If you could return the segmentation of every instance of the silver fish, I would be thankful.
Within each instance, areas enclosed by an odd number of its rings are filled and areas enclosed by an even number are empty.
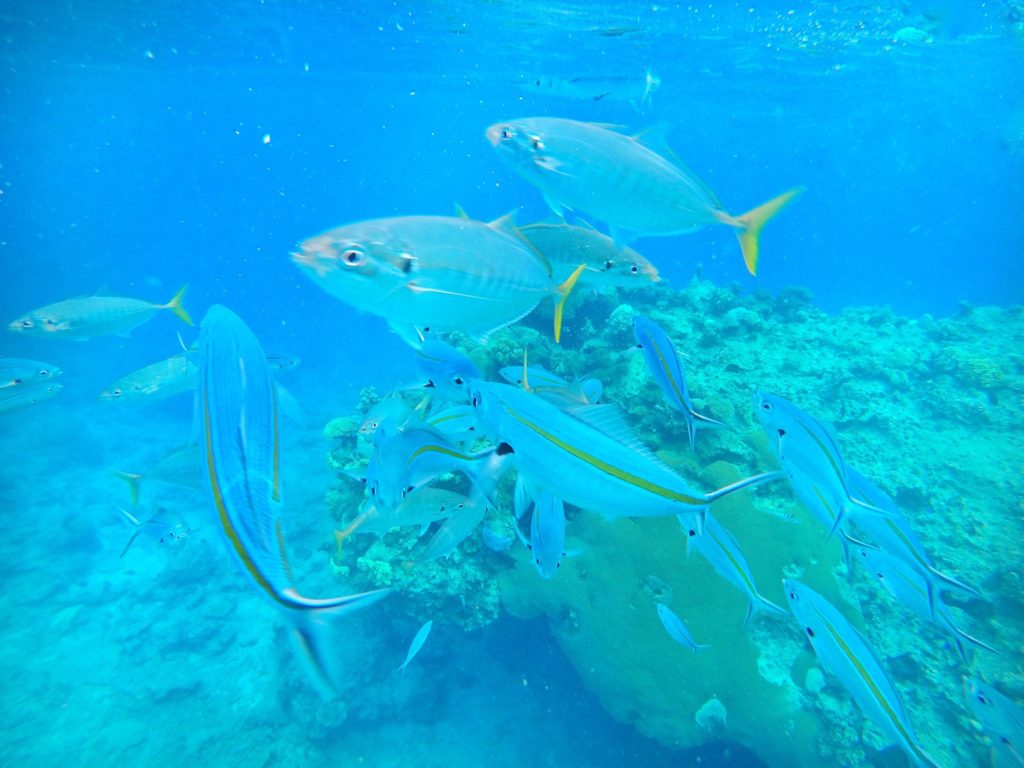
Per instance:
[[[397,670],[399,673],[404,672],[408,665],[419,652],[426,641],[432,629],[432,619],[423,624],[419,629],[413,639],[407,652],[406,659]]]
[[[119,510],[126,521],[133,527],[134,531],[121,552],[120,558],[123,558],[139,535],[145,535],[160,544],[182,545],[187,541],[192,529],[180,515],[160,507],[150,516],[142,520],[123,508]]]
[[[192,443],[186,443],[174,449],[157,460],[144,473],[132,473],[114,470],[114,474],[128,484],[133,506],[138,506],[141,492],[141,484],[143,480],[161,482],[181,487],[201,490],[203,486],[203,469],[201,464],[199,447]]]
[[[202,323],[197,356],[199,375],[195,406],[205,482],[217,524],[227,550],[256,589],[279,610],[289,623],[319,690],[327,698],[335,692],[330,656],[317,619],[320,615],[368,605],[388,593],[384,590],[324,599],[311,599],[300,594],[293,584],[285,552],[281,519],[280,440],[276,393],[271,370],[258,341],[242,320],[229,310],[217,304],[208,311]]]
[[[964,679],[966,700],[973,714],[988,733],[992,743],[993,761],[995,765],[1024,765],[1024,709],[998,690],[976,678],[969,677]]]
[[[682,620],[667,606],[661,603],[656,604],[659,617],[668,635],[679,644],[689,648],[695,653],[699,650],[704,649],[710,646],[696,643],[688,630]]]
[[[693,172],[644,144],[644,135],[628,136],[601,125],[558,118],[528,117],[497,123],[486,129],[486,137],[514,170],[541,190],[550,208],[559,216],[565,208],[582,211],[609,224],[615,243],[627,243],[631,236],[686,234],[710,225],[722,224],[735,229],[749,273],[756,274],[759,257],[759,237],[762,226],[801,191],[795,188],[740,216],[729,215],[713,192]]]
[[[366,221],[337,228],[300,243],[300,251],[292,254],[293,262],[325,291],[356,308],[383,317],[403,340],[418,348],[425,333],[464,332],[483,344],[492,332],[520,320],[546,298],[555,299],[555,340],[559,340],[564,303],[583,266],[560,286],[554,282],[550,268],[517,231],[510,216],[489,224],[461,217],[413,216]]]
[[[11,411],[37,404],[56,396],[62,391],[63,385],[55,381],[48,383],[4,388],[0,390],[0,413]]]
[[[661,79],[648,68],[642,77],[619,75],[609,75],[605,76],[593,75],[562,77],[550,76],[521,77],[512,84],[524,91],[541,95],[592,101],[625,101],[640,109],[651,104],[651,98],[661,85]]]
[[[660,280],[657,268],[642,255],[630,247],[618,245],[610,238],[583,221],[576,225],[564,223],[541,222],[521,227],[520,232],[551,265],[556,279],[569,276],[578,265],[583,263],[587,265],[579,279],[579,283],[597,288],[636,288]]]
[[[70,299],[37,309],[9,323],[9,330],[32,335],[67,338],[74,340],[85,340],[111,334],[126,334],[132,329],[144,323],[163,310],[169,310],[185,323],[192,325],[192,320],[182,304],[187,286],[183,286],[167,304],[157,304],[138,299],[119,297],[97,296]]]
[[[47,383],[62,373],[61,368],[46,363],[25,359],[5,357],[0,357],[0,390],[20,386],[30,386]]]
[[[197,370],[192,353],[184,352],[144,367],[119,379],[100,393],[100,399],[107,400],[160,399],[189,391],[195,386]]]

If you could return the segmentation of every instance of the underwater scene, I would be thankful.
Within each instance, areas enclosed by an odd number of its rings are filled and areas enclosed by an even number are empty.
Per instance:
[[[536,0],[354,2],[14,0],[0,8],[3,107],[0,111],[0,430],[0,602],[0,766],[729,766],[1024,766],[1024,6],[1021,2],[649,3]]]

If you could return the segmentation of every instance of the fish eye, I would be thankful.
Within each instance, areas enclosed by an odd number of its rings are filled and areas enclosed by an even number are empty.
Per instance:
[[[345,264],[351,266],[359,266],[366,262],[365,254],[358,250],[354,249],[348,249],[342,253],[341,257]]]
[[[639,273],[639,269],[635,264],[631,266],[630,271],[634,275]]]
[[[761,406],[763,410],[769,411],[773,408],[770,402],[764,401]]]
[[[541,151],[544,149],[544,145],[540,138],[535,136],[536,137],[531,137],[531,145],[534,150]]]
[[[454,384],[458,386],[462,386],[464,383],[464,379],[460,376],[455,376],[452,380]]]
[[[811,627],[806,627],[806,631],[809,637],[813,638],[816,635]]]
[[[697,536],[696,535],[696,531],[692,529],[691,528],[688,532],[688,536],[691,537]]]
[[[777,430],[777,431],[780,438],[785,436],[786,434],[786,430],[781,428]]]
[[[504,140],[508,140],[512,139],[514,135],[513,131],[507,128],[503,128],[501,132],[501,138]]]
[[[49,375],[49,371],[45,369],[41,369],[38,373],[39,376],[44,377],[48,376]]]
[[[22,379],[18,378],[15,378],[11,380],[11,384],[17,385],[22,383]]]
[[[614,265],[614,263],[611,259],[607,259],[605,263],[605,267],[604,267],[606,271],[612,269]]]
[[[20,321],[20,326],[23,328],[29,328],[33,327],[33,325],[32,321],[28,319],[23,319],[25,320]]]
[[[112,396],[117,397],[121,396],[122,392],[123,391],[119,388],[112,390]]]

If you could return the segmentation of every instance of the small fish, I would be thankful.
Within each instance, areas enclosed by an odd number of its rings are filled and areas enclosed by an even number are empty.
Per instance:
[[[679,644],[689,648],[695,653],[699,650],[711,647],[704,644],[697,644],[681,619],[667,606],[661,603],[656,603],[657,611],[660,619],[668,635]]]
[[[447,518],[427,544],[425,549],[418,558],[418,562],[426,562],[450,555],[462,541],[469,537],[483,520],[488,509],[488,505],[482,494],[476,493],[473,497],[467,498],[463,504]]]
[[[609,518],[631,517],[676,516],[685,528],[700,531],[709,506],[717,499],[743,488],[783,477],[781,473],[765,473],[744,479],[708,493],[692,490],[684,479],[657,458],[633,436],[616,408],[604,405],[577,407],[571,414],[527,390],[496,382],[473,382],[470,391],[481,425],[498,446],[495,454],[508,460],[534,487],[544,489],[569,504],[597,512]]]
[[[535,497],[531,522],[530,548],[534,564],[542,578],[550,579],[555,576],[566,553],[565,549],[566,527],[564,504],[561,500],[543,491]]]
[[[202,451],[204,479],[219,531],[228,551],[256,589],[277,608],[291,625],[316,686],[325,697],[331,697],[336,689],[328,647],[320,631],[319,616],[371,604],[388,593],[388,589],[316,600],[301,595],[293,584],[285,550],[281,517],[282,500],[279,420],[275,386],[271,369],[256,337],[236,314],[217,304],[208,311],[202,322],[197,355],[198,377],[195,410]]]
[[[120,558],[124,557],[133,543],[139,535],[143,534],[161,544],[183,545],[187,541],[192,528],[177,514],[160,507],[148,518],[141,520],[126,509],[118,509],[126,521],[133,527],[134,531],[121,552]]]
[[[652,95],[661,86],[661,79],[648,69],[641,78],[623,75],[558,77],[548,76],[522,77],[513,84],[527,92],[541,95],[592,101],[625,101],[640,109],[650,104]]]
[[[372,533],[380,536],[395,528],[410,526],[418,526],[423,527],[458,514],[467,506],[469,500],[466,495],[452,490],[430,486],[424,486],[409,492],[396,508],[389,510],[374,504],[372,499],[363,505],[361,514],[344,531],[336,531],[336,536],[343,540],[353,533]]]
[[[789,401],[771,393],[757,392],[754,397],[755,416],[767,434],[785,472],[793,481],[795,490],[804,490],[811,486],[834,516],[829,535],[840,528],[846,519],[872,514],[888,517],[894,517],[892,510],[882,509],[857,496],[850,483],[848,468],[833,437],[821,423]]]
[[[554,338],[559,341],[564,304],[584,265],[560,285],[554,282],[550,268],[515,228],[511,215],[490,223],[460,217],[412,216],[367,221],[340,227],[303,241],[291,259],[306,275],[328,293],[358,309],[383,317],[403,340],[418,349],[425,334],[461,331],[483,344],[492,332],[518,321],[545,299],[555,299]]]
[[[0,391],[11,387],[30,386],[48,383],[63,372],[60,368],[46,363],[25,359],[5,357],[0,357]]]
[[[418,374],[426,381],[425,386],[434,390],[440,399],[462,404],[467,399],[466,386],[468,382],[481,377],[477,366],[459,350],[442,341],[432,338],[425,339],[416,351],[416,362]]]
[[[267,360],[270,367],[276,371],[292,370],[298,367],[301,363],[301,358],[294,355],[283,353],[267,352]]]
[[[752,572],[734,536],[710,514],[706,518],[702,536],[694,529],[688,529],[688,549],[696,549],[712,566],[717,573],[746,594],[748,601],[748,606],[742,627],[747,626],[752,616],[764,610],[785,614],[785,610],[762,596],[757,589]]]
[[[194,325],[182,303],[187,286],[183,286],[167,304],[155,304],[147,301],[131,298],[98,296],[70,299],[35,310],[9,324],[9,330],[33,335],[59,337],[75,340],[86,340],[101,336],[115,334],[125,335],[132,329],[146,322],[162,310],[169,310],[185,323]]]
[[[695,450],[695,439],[697,428],[706,426],[723,427],[722,422],[700,414],[695,411],[687,387],[684,370],[677,351],[668,336],[657,324],[645,317],[634,314],[633,323],[635,339],[642,352],[649,371],[659,386],[670,405],[683,414],[687,425],[687,431],[691,450]]]
[[[172,450],[157,460],[144,473],[131,473],[114,470],[114,474],[128,484],[133,506],[139,505],[142,480],[161,482],[177,486],[198,490],[203,489],[203,472],[200,447],[192,443],[186,443]]]
[[[375,435],[382,424],[389,420],[399,424],[404,422],[413,414],[413,408],[397,394],[392,394],[372,405],[365,415],[357,431],[358,436],[365,440],[373,441]]]
[[[999,655],[996,649],[965,632],[956,626],[947,606],[943,602],[940,595],[932,595],[926,578],[910,565],[880,549],[861,547],[857,549],[858,558],[868,572],[901,603],[919,616],[922,620],[933,623],[951,636],[962,660],[967,664],[968,658],[963,644],[963,640]]]
[[[589,285],[595,288],[637,288],[660,280],[658,270],[642,255],[628,246],[617,245],[613,240],[583,221],[576,225],[564,223],[540,222],[522,227],[518,230],[552,266],[552,270],[557,279],[562,276],[567,277],[581,262],[587,265],[579,279],[580,285]]]
[[[432,629],[432,620],[429,620],[420,627],[413,639],[407,652],[406,658],[397,671],[403,673],[408,665],[419,652],[426,641]]]
[[[196,381],[197,367],[191,358],[193,353],[183,352],[144,367],[119,379],[101,392],[100,399],[107,400],[160,399],[193,390]]]
[[[34,405],[54,397],[62,391],[63,385],[57,382],[49,382],[49,383],[0,388],[0,413],[7,412]]]
[[[499,373],[503,379],[513,385],[527,389],[534,394],[562,407],[596,404],[603,394],[603,383],[595,378],[578,379],[569,382],[539,366],[529,366],[507,366],[500,369]]]
[[[513,170],[539,188],[552,211],[561,217],[565,208],[584,212],[609,224],[613,240],[620,245],[634,236],[686,234],[716,223],[728,226],[736,232],[748,271],[755,275],[759,259],[759,237],[762,227],[801,191],[795,188],[738,217],[728,213],[707,185],[686,168],[648,146],[654,138],[653,134],[628,136],[598,124],[550,117],[528,117],[493,124],[485,130],[486,137]]]
[[[869,645],[839,611],[823,597],[798,581],[787,578],[783,581],[790,608],[809,640],[822,666],[839,680],[857,703],[862,713],[872,721],[888,738],[901,746],[915,766],[937,767],[936,763],[925,753],[918,743],[898,694]]]
[[[974,677],[964,678],[966,700],[974,716],[988,733],[992,744],[993,760],[994,765],[1024,765],[1024,709],[995,688]]]

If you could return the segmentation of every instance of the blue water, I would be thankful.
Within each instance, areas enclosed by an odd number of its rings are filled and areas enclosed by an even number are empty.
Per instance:
[[[330,418],[352,412],[363,386],[386,392],[406,375],[412,355],[380,318],[358,314],[310,283],[288,260],[297,241],[346,222],[405,214],[451,214],[457,202],[475,218],[492,219],[514,209],[521,223],[548,215],[540,194],[506,167],[483,138],[484,127],[500,119],[546,114],[640,129],[663,123],[675,153],[738,214],[797,184],[807,191],[764,230],[760,276],[749,277],[727,227],[633,243],[680,289],[694,276],[749,294],[804,286],[822,311],[885,305],[901,316],[953,316],[962,302],[1007,308],[1024,302],[1024,84],[1022,11],[1012,3],[754,3],[368,2],[109,3],[7,2],[0,14],[0,266],[0,307],[5,323],[31,308],[96,291],[163,302],[188,282],[187,304],[197,321],[210,304],[225,303],[243,317],[267,348],[297,354],[304,364],[288,383],[310,413],[310,429],[292,434],[289,503],[305,585],[331,592],[323,494],[333,481],[319,429]],[[272,613],[230,567],[210,521],[198,522],[191,542],[179,551],[148,545],[118,560],[126,533],[115,512],[127,496],[107,469],[145,467],[189,434],[189,398],[112,410],[96,402],[96,393],[120,376],[178,351],[177,330],[191,344],[196,333],[163,316],[131,333],[78,344],[6,334],[0,354],[51,361],[65,369],[60,399],[1,417],[5,525],[0,566],[4,588],[0,762],[20,765],[201,764],[480,765],[612,765],[759,764],[726,736],[682,753],[612,718],[567,662],[543,621],[503,618],[475,634],[448,625],[424,652],[421,672],[392,683],[388,677],[420,621],[387,606],[343,624],[347,658],[368,693],[345,696],[346,719],[316,703]],[[512,84],[523,76],[642,75],[648,67],[663,80],[650,106],[522,91]],[[205,501],[187,490],[160,489],[158,499],[201,520]],[[928,30],[928,42],[893,42],[904,26]],[[167,680],[167,664],[189,669],[179,688]],[[468,708],[482,724],[472,739],[463,735]],[[210,600],[238,605],[232,612],[209,611]]]

